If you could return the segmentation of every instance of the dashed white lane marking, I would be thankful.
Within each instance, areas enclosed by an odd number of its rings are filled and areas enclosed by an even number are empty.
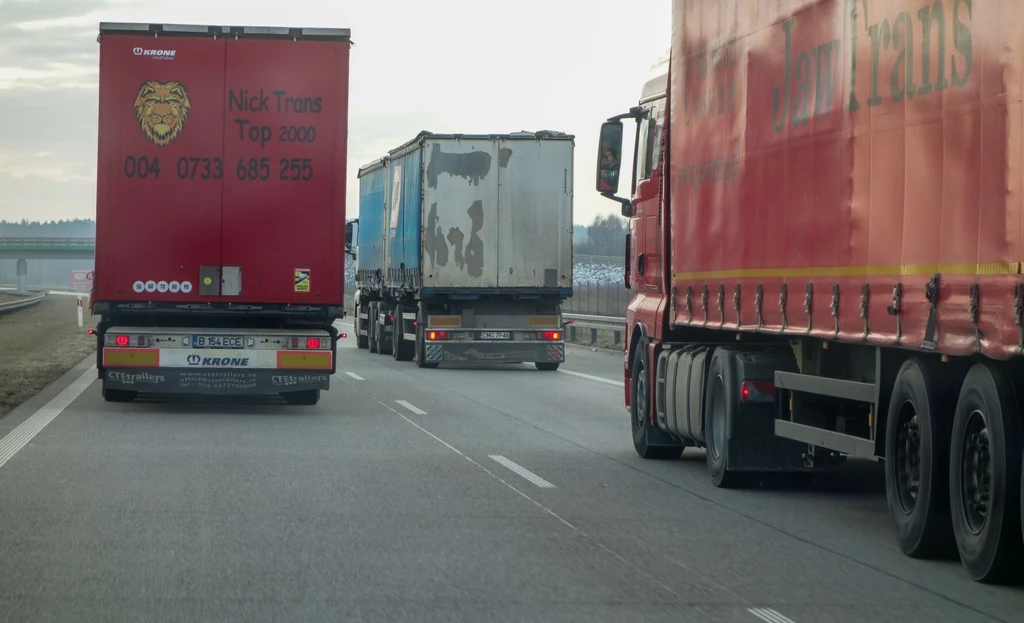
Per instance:
[[[356,380],[361,381],[365,381],[365,378],[353,372],[346,372],[347,375]]]
[[[499,475],[465,454],[444,440],[382,401],[377,401],[383,406],[397,415],[416,428],[504,485],[520,496],[568,528],[591,541],[594,545],[626,566],[632,569],[640,576],[681,602],[686,598],[678,593],[666,584],[658,577],[650,573],[645,569],[631,562],[617,552],[590,535],[541,503],[535,500]],[[719,586],[722,591],[727,590]]]
[[[556,488],[553,484],[503,456],[499,455],[489,455],[490,458],[526,479],[541,488]]]
[[[0,468],[26,445],[98,378],[95,366],[91,366],[82,375],[36,412],[13,430],[0,441]]]
[[[396,402],[407,409],[413,413],[417,415],[426,415],[426,412],[422,410],[408,402],[403,400],[396,400]]]
[[[560,372],[570,375],[619,387],[623,385],[623,381],[616,381],[592,375],[566,370],[560,370]]]
[[[748,611],[755,616],[767,623],[795,623],[794,621],[772,609],[764,608],[748,608]]]

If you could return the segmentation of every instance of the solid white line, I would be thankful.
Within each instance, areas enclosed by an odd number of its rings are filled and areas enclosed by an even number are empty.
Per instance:
[[[587,374],[566,370],[560,370],[560,372],[574,376],[600,382],[618,387],[624,386],[622,381],[617,381]]]
[[[503,456],[499,455],[489,455],[490,458],[538,486],[542,488],[555,488],[553,484],[540,477]]]
[[[30,417],[19,425],[0,441],[0,468],[26,445],[82,393],[97,377],[95,366],[91,366],[88,370]]]
[[[346,374],[356,380],[363,381],[366,379],[355,373],[351,372],[346,372]]]
[[[403,400],[396,400],[396,402],[407,409],[415,414],[420,415],[426,415],[426,412],[422,410],[408,402]]]
[[[762,608],[748,608],[749,612],[767,623],[795,623],[794,621],[772,609]]]

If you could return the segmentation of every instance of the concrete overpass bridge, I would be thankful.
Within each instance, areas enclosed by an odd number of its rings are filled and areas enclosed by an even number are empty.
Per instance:
[[[27,287],[28,268],[27,259],[93,259],[95,251],[95,238],[77,237],[0,237],[0,259],[17,259],[17,291],[25,291]]]

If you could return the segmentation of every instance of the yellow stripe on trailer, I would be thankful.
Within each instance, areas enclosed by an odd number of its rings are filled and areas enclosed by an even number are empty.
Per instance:
[[[461,327],[462,317],[457,315],[447,315],[443,316],[439,315],[440,316],[428,316],[428,320],[427,327],[444,327],[454,328]]]
[[[277,356],[277,369],[330,369],[332,365],[333,352],[302,352],[278,351]]]
[[[559,320],[558,316],[552,315],[539,315],[537,316],[530,316],[527,321],[529,327],[559,327]]]
[[[159,349],[115,348],[104,348],[103,355],[103,362],[105,366],[142,367],[159,367],[160,353]]]

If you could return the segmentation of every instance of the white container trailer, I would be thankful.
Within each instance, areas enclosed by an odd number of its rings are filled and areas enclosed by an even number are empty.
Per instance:
[[[423,134],[359,170],[360,214],[354,229],[358,260],[356,306],[356,332],[360,347],[379,353],[390,353],[398,360],[414,359],[420,367],[434,367],[442,362],[534,362],[540,370],[555,370],[565,358],[560,304],[572,294],[573,136],[549,132],[485,135]]]

